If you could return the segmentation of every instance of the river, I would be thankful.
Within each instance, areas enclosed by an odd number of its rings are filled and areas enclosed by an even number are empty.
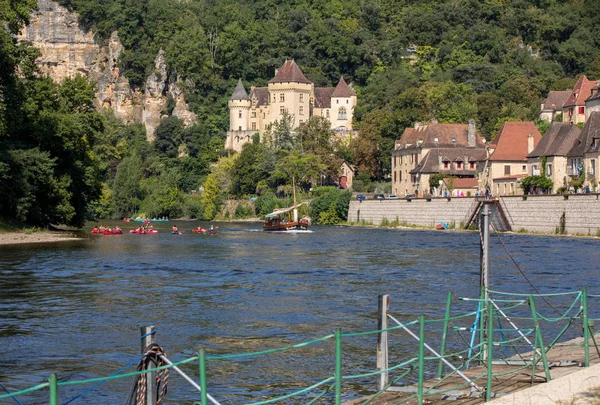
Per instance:
[[[440,319],[448,290],[465,297],[479,295],[479,238],[478,233],[349,227],[313,227],[310,234],[277,234],[260,232],[260,224],[220,223],[217,235],[200,235],[189,232],[198,222],[169,222],[158,225],[159,235],[90,236],[88,226],[85,241],[42,245],[5,246],[0,248],[0,383],[12,392],[45,382],[51,373],[58,373],[59,382],[107,376],[139,357],[140,325],[156,325],[158,342],[173,362],[193,356],[201,346],[209,354],[238,353],[277,348],[329,335],[338,327],[344,332],[377,330],[377,295],[390,294],[392,312],[407,321],[423,313]],[[586,285],[591,292],[600,293],[600,280],[596,273],[600,255],[597,239],[552,237],[513,234],[500,237],[529,279],[543,292],[571,291]],[[271,389],[281,393],[286,382],[305,382],[329,369],[333,361],[327,348],[300,351],[291,358],[247,359],[229,365],[224,362],[209,363],[209,393],[224,403],[234,404],[262,399]],[[491,285],[495,290],[534,292],[493,235],[491,246]],[[131,386],[131,379],[110,381],[72,402],[84,404],[124,404]],[[351,354],[344,367],[366,368],[374,363],[376,336],[344,347]],[[191,403],[200,398],[191,387],[172,372],[167,404]],[[345,399],[373,390],[373,379],[343,387]],[[68,386],[60,389],[61,405],[88,387]],[[47,391],[23,395],[21,403],[47,403]],[[181,235],[169,234],[172,223],[187,231]],[[197,379],[197,365],[184,368]],[[0,404],[17,403],[5,398]],[[121,224],[128,230],[134,224]]]

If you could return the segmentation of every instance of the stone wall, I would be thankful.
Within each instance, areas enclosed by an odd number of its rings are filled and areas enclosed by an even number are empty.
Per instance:
[[[564,214],[565,231],[569,234],[579,234],[595,236],[600,232],[600,201],[599,194],[576,194],[565,196],[560,195],[546,196],[521,196],[501,197],[500,201],[513,231],[523,230],[532,232],[555,233],[561,222],[561,218]],[[453,223],[458,228],[468,220],[468,216],[476,203],[474,197],[450,198],[442,198],[403,200],[383,200],[351,201],[348,216],[348,222],[359,222],[364,221],[378,225],[385,218],[391,222],[397,220],[401,223],[422,226],[431,227],[440,222]]]

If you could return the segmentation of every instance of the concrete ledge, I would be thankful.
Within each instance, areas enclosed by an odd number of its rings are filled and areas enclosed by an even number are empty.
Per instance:
[[[507,395],[488,402],[493,405],[543,405],[558,404],[565,405],[596,404],[600,403],[600,364],[597,364],[581,370],[536,386]]]

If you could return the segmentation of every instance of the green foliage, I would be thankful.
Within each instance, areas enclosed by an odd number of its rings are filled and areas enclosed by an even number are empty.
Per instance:
[[[544,176],[529,176],[521,179],[521,187],[526,195],[530,190],[534,190],[539,189],[545,192],[552,190],[553,185],[553,181],[551,179]]]
[[[208,220],[212,220],[217,214],[217,205],[219,190],[218,181],[216,175],[211,173],[206,179],[203,184],[204,190],[201,196],[201,204],[204,208],[203,219]]]
[[[326,187],[315,191],[315,195],[318,195],[311,201],[310,208],[310,214],[312,218],[316,218],[318,223],[322,223],[321,220],[326,221],[326,224],[332,224],[342,222],[347,220],[349,203],[352,193],[348,190],[339,190],[333,187]]]
[[[235,210],[235,218],[248,218],[253,216],[254,215],[254,211],[250,204],[249,204],[242,202],[238,204]]]

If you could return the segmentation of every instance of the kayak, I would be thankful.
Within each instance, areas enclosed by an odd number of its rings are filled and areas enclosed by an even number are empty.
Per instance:
[[[104,235],[120,235],[125,233],[122,231],[114,232],[116,231],[108,232],[110,231],[106,231],[101,233]]]
[[[201,230],[193,229],[192,232],[195,233],[201,233],[216,234],[216,231],[214,230],[203,229]]]
[[[158,234],[158,230],[143,231],[141,232],[135,229],[128,231],[133,234]]]

